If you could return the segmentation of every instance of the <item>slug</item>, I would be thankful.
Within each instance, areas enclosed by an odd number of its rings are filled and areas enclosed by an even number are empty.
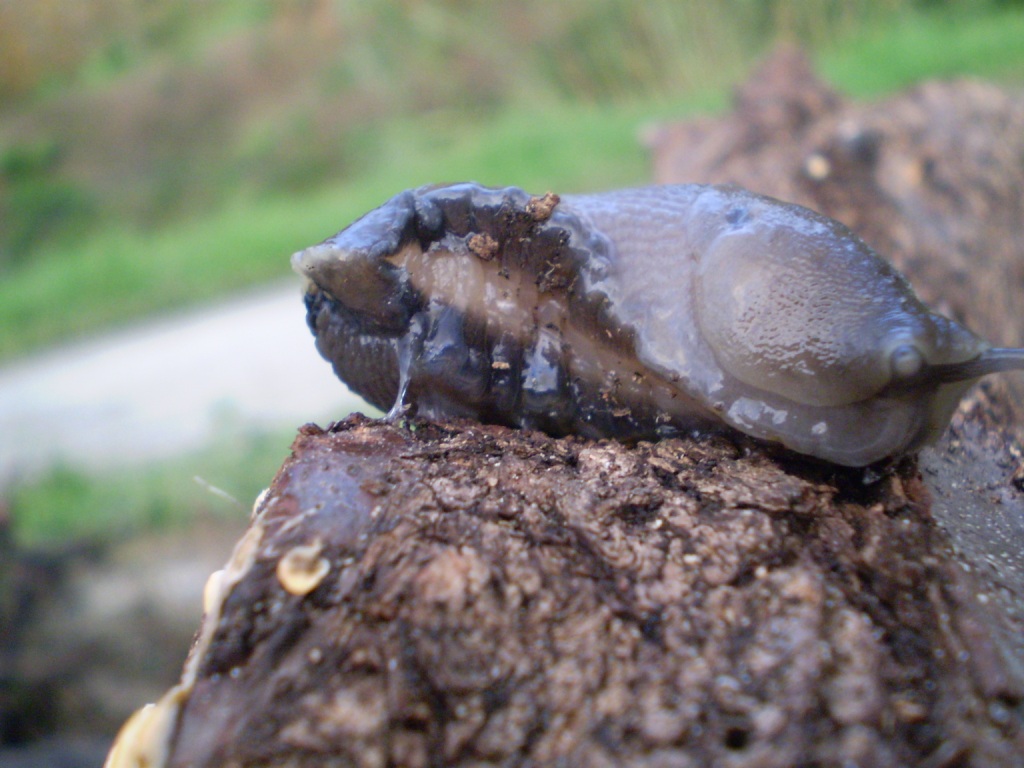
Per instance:
[[[305,303],[318,350],[357,394],[394,417],[410,411],[432,418],[456,416],[550,432],[635,440],[728,427],[838,465],[863,466],[913,451],[940,436],[964,392],[979,376],[1024,367],[1024,350],[994,348],[957,323],[927,310],[906,279],[843,225],[808,209],[737,188],[697,185],[655,186],[588,195],[533,196],[517,188],[491,188],[465,183],[404,191],[327,240],[292,256],[293,268],[307,280]]]

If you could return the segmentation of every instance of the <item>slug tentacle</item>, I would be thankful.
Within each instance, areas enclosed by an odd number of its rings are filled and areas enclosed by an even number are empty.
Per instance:
[[[428,417],[461,416],[561,433],[636,439],[729,427],[832,462],[859,466],[915,449],[938,436],[970,382],[986,373],[1024,368],[1024,350],[992,349],[965,328],[926,309],[901,275],[842,225],[809,210],[732,187],[681,185],[624,190],[594,195],[532,196],[517,188],[489,188],[467,183],[405,191],[328,240],[293,256],[293,267],[307,279],[308,318],[321,353],[354,390],[395,417],[413,410]]]
[[[992,373],[1024,370],[1024,349],[1014,348],[991,348],[981,353],[977,358],[963,362],[935,366],[930,373],[937,382],[955,382],[969,380],[973,380]]]

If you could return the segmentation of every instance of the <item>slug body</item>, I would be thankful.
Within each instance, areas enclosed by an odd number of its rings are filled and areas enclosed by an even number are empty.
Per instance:
[[[841,465],[861,466],[915,449],[940,436],[965,389],[985,372],[1024,367],[1024,352],[994,349],[957,323],[931,312],[917,299],[905,278],[842,225],[807,209],[735,188],[692,185],[639,188],[599,194],[533,197],[517,188],[494,189],[469,183],[404,191],[333,237],[293,256],[293,268],[308,279],[305,301],[318,349],[350,387],[374,405],[397,416],[410,408],[427,417],[461,416],[553,433],[638,439],[729,427]]]

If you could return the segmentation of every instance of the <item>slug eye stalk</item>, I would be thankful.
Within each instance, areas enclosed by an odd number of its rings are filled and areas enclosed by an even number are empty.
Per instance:
[[[993,373],[1024,370],[1024,348],[990,348],[974,359],[963,362],[932,366],[927,372],[929,378],[935,382],[944,383],[949,383],[972,380]]]

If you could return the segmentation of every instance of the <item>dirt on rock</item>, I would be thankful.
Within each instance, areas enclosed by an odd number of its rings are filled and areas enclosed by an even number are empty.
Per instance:
[[[632,447],[470,424],[392,426],[355,417],[328,430],[305,429],[253,520],[259,544],[238,584],[211,616],[212,632],[196,649],[197,672],[173,739],[168,766],[265,765],[468,765],[1011,765],[1024,743],[1018,709],[1024,690],[974,607],[972,577],[957,565],[929,513],[929,498],[911,464],[869,486],[847,471],[801,467],[727,440],[671,440]],[[284,567],[290,552],[311,546],[326,565],[312,590],[298,595]]]

